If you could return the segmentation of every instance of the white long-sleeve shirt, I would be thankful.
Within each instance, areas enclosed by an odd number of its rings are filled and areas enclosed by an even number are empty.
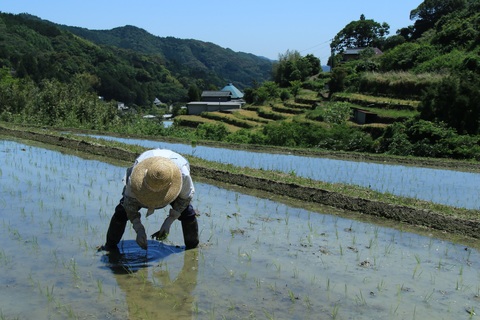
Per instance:
[[[181,172],[182,176],[182,188],[177,198],[171,204],[174,210],[180,213],[189,205],[195,192],[194,184],[190,175],[190,169],[189,162],[181,155],[173,151],[166,149],[152,149],[141,154],[135,161],[132,167],[127,170],[124,179],[125,188],[124,189],[124,205],[128,218],[132,220],[139,215],[138,210],[145,206],[138,201],[133,194],[129,186],[130,181],[129,176],[135,166],[144,160],[149,158],[158,156],[170,159],[177,165]]]

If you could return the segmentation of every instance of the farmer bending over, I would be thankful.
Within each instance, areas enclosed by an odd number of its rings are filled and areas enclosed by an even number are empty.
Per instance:
[[[195,192],[193,182],[190,175],[190,169],[188,161],[181,155],[172,151],[164,149],[154,149],[142,153],[135,161],[132,167],[128,168],[124,179],[125,186],[122,193],[123,197],[115,208],[115,212],[111,219],[106,238],[106,244],[101,248],[108,251],[118,250],[117,245],[120,241],[124,233],[127,222],[129,219],[137,235],[136,242],[143,249],[147,250],[147,238],[144,227],[141,222],[141,215],[138,211],[142,208],[147,208],[147,217],[153,213],[155,209],[162,208],[170,204],[171,208],[167,217],[159,230],[150,237],[163,241],[167,237],[172,223],[177,219],[181,221],[183,234],[186,250],[197,247],[199,242],[198,233],[198,226],[195,211],[190,203]]]

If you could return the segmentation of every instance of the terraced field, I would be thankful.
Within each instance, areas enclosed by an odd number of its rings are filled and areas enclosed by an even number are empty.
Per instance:
[[[231,133],[241,129],[256,130],[261,129],[264,125],[273,121],[294,120],[300,122],[307,122],[312,123],[312,121],[306,118],[306,114],[311,110],[322,107],[332,102],[347,102],[351,104],[353,113],[353,109],[356,108],[376,114],[375,121],[366,124],[362,124],[363,127],[383,128],[397,121],[403,121],[418,114],[417,110],[419,102],[415,100],[408,100],[396,99],[358,94],[350,94],[344,93],[335,95],[329,100],[319,95],[315,92],[311,90],[302,90],[296,99],[290,99],[286,101],[278,101],[264,105],[246,105],[241,109],[212,112],[205,112],[200,115],[181,115],[176,118],[177,123],[181,126],[194,127],[204,123],[223,123]],[[351,119],[348,123],[353,126],[360,125]],[[315,121],[319,125],[323,124],[319,121]]]

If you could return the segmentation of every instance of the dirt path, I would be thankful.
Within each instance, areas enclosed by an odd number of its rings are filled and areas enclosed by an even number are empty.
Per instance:
[[[470,220],[442,214],[428,210],[414,208],[354,197],[347,195],[295,184],[278,182],[246,175],[223,171],[203,166],[191,165],[192,175],[239,186],[250,189],[254,189],[282,196],[288,195],[288,197],[307,202],[316,203],[363,214],[379,217],[412,225],[425,227],[438,230],[460,236],[480,239],[480,219]],[[17,138],[36,141],[77,151],[131,163],[139,154],[118,148],[96,144],[81,140],[76,140],[49,134],[42,134],[37,132],[11,129],[0,126],[0,135],[12,136]]]

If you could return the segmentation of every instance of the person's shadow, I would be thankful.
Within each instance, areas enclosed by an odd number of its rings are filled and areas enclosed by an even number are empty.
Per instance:
[[[125,294],[128,307],[129,319],[192,319],[195,315],[194,296],[192,295],[197,283],[198,267],[198,249],[186,250],[182,247],[168,245],[157,241],[148,241],[148,250],[140,249],[134,240],[125,240],[119,244],[119,252],[112,255],[112,251],[101,257],[108,268],[112,270],[119,286]],[[169,267],[168,260],[164,265],[163,260],[173,254],[183,255],[183,265],[181,269]],[[171,274],[176,274],[175,278],[171,279]]]
[[[122,240],[118,245],[118,250],[106,252],[101,259],[105,263],[105,267],[111,269],[114,274],[125,274],[135,272],[142,268],[148,267],[154,265],[156,262],[166,258],[167,256],[184,251],[184,247],[168,245],[154,240],[148,240],[148,249],[144,250],[139,247],[135,240]]]

